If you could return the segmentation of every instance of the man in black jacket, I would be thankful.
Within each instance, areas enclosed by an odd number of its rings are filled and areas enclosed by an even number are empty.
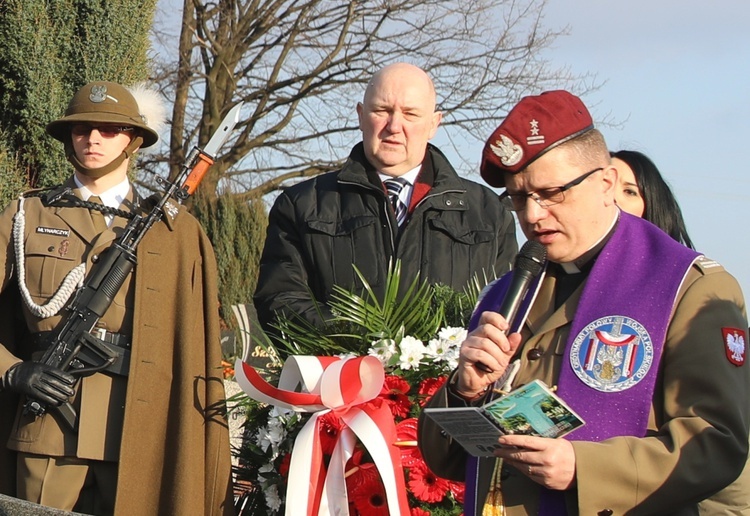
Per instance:
[[[357,109],[363,141],[355,146],[341,170],[321,175],[285,189],[277,199],[270,213],[267,234],[254,301],[261,324],[268,331],[277,311],[297,315],[319,327],[331,314],[325,305],[335,284],[348,290],[361,287],[354,265],[378,295],[383,295],[389,263],[401,260],[401,287],[405,290],[417,275],[431,283],[441,283],[461,292],[475,275],[490,280],[508,270],[518,248],[513,217],[489,188],[459,177],[444,155],[428,142],[436,133],[442,117],[436,109],[436,95],[431,79],[423,70],[410,64],[396,63],[385,67],[373,76]]]

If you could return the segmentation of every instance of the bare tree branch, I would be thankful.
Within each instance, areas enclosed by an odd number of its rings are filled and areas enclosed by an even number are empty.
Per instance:
[[[145,185],[152,184],[153,175],[175,175],[192,144],[204,145],[226,112],[240,101],[244,102],[240,123],[200,189],[211,198],[231,191],[241,199],[264,195],[300,179],[338,168],[359,136],[355,108],[371,75],[386,64],[404,60],[420,66],[433,77],[446,130],[452,140],[483,140],[522,96],[562,86],[580,94],[597,87],[595,76],[574,76],[569,69],[544,61],[542,52],[567,31],[544,27],[545,0],[291,0],[182,0],[182,17],[175,16],[175,9],[165,9],[156,27],[180,22],[177,51],[157,55],[154,79],[173,106],[170,144],[141,159],[147,174],[139,180]],[[160,0],[162,5],[176,0]]]

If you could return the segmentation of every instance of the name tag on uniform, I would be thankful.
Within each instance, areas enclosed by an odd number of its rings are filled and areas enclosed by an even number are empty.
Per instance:
[[[69,236],[70,230],[68,229],[54,228],[40,226],[36,228],[36,233],[43,234],[65,237]]]

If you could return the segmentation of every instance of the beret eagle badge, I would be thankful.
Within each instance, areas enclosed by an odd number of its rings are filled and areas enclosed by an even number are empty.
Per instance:
[[[500,139],[495,141],[494,144],[490,144],[490,147],[493,153],[499,157],[501,162],[505,166],[512,167],[520,162],[523,156],[523,150],[521,146],[513,143],[513,141],[508,137],[501,134]]]

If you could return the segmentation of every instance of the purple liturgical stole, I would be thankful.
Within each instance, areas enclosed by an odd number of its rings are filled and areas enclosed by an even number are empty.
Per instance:
[[[674,302],[687,272],[699,254],[683,246],[654,226],[626,213],[621,213],[617,228],[598,256],[588,276],[572,323],[556,391],[587,423],[566,436],[570,440],[600,441],[615,436],[645,436],[648,419],[665,338]],[[508,289],[510,274],[506,274],[481,300],[471,320],[470,329],[476,327],[479,312],[498,307],[504,298],[494,294]],[[466,515],[481,513],[483,497],[472,496],[478,463],[477,458],[471,457],[467,463]],[[542,489],[539,515],[565,514],[564,492]],[[521,327],[528,312],[527,306],[520,311],[513,328]],[[524,301],[530,305],[536,294],[531,294]]]

